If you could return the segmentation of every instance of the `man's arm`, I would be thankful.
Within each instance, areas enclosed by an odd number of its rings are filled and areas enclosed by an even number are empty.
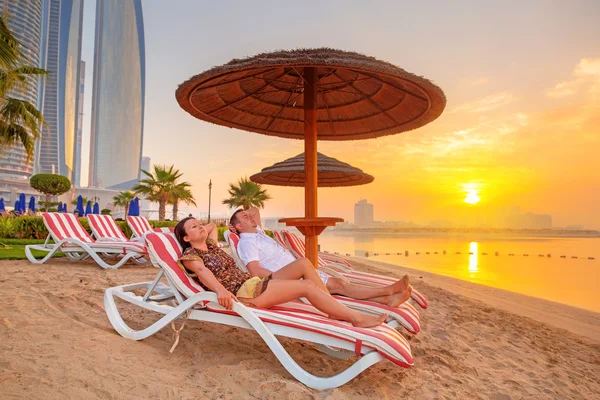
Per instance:
[[[258,261],[250,261],[246,266],[250,274],[254,277],[254,276],[262,278],[266,277],[272,273],[272,272],[268,270],[261,267]]]
[[[259,209],[256,207],[252,207],[246,211],[252,216],[252,217],[256,224],[262,229],[263,229],[260,213]]]

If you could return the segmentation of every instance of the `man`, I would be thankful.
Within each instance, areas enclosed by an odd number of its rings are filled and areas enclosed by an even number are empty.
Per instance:
[[[314,268],[307,258],[296,259],[289,250],[285,248],[267,235],[262,228],[260,214],[258,208],[252,208],[248,210],[237,210],[230,219],[230,230],[240,234],[240,240],[237,247],[239,257],[252,276],[265,277],[272,273],[280,270],[284,267],[293,263],[307,264]],[[412,289],[409,284],[407,275],[393,284],[385,287],[376,287],[351,283],[341,278],[329,276],[321,271],[317,271],[330,294],[337,294],[357,299],[368,300],[396,307],[407,300],[410,296]]]

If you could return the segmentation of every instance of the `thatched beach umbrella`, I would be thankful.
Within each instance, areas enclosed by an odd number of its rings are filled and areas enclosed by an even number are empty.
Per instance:
[[[318,187],[332,187],[355,186],[366,184],[373,182],[374,177],[351,165],[317,152],[318,178]],[[280,186],[288,186],[303,187],[305,184],[305,160],[304,153],[262,169],[260,172],[251,176],[249,179],[256,183]]]
[[[447,101],[441,89],[426,79],[407,72],[389,63],[356,53],[324,48],[266,53],[244,59],[235,59],[225,65],[213,68],[191,78],[180,85],[176,92],[176,98],[182,108],[195,117],[217,124],[263,134],[288,138],[305,139],[305,218],[284,218],[286,224],[296,226],[306,237],[307,256],[316,266],[317,252],[317,236],[327,227],[343,220],[339,218],[319,218],[317,211],[317,140],[347,140],[366,139],[395,134],[418,128],[436,119],[443,111]]]

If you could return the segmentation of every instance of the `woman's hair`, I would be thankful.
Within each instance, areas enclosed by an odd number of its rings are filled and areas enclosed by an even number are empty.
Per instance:
[[[174,233],[177,240],[181,246],[183,250],[188,249],[186,248],[191,247],[190,243],[184,240],[184,238],[186,235],[185,228],[185,224],[188,220],[193,219],[195,218],[193,217],[187,217],[180,221],[179,221],[177,225],[175,226]]]

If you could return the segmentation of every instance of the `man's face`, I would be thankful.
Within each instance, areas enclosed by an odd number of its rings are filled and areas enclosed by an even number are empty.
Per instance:
[[[257,225],[256,223],[249,212],[245,211],[241,211],[236,215],[238,219],[238,222],[235,227],[238,231],[243,232],[248,230],[248,229],[256,227]]]

